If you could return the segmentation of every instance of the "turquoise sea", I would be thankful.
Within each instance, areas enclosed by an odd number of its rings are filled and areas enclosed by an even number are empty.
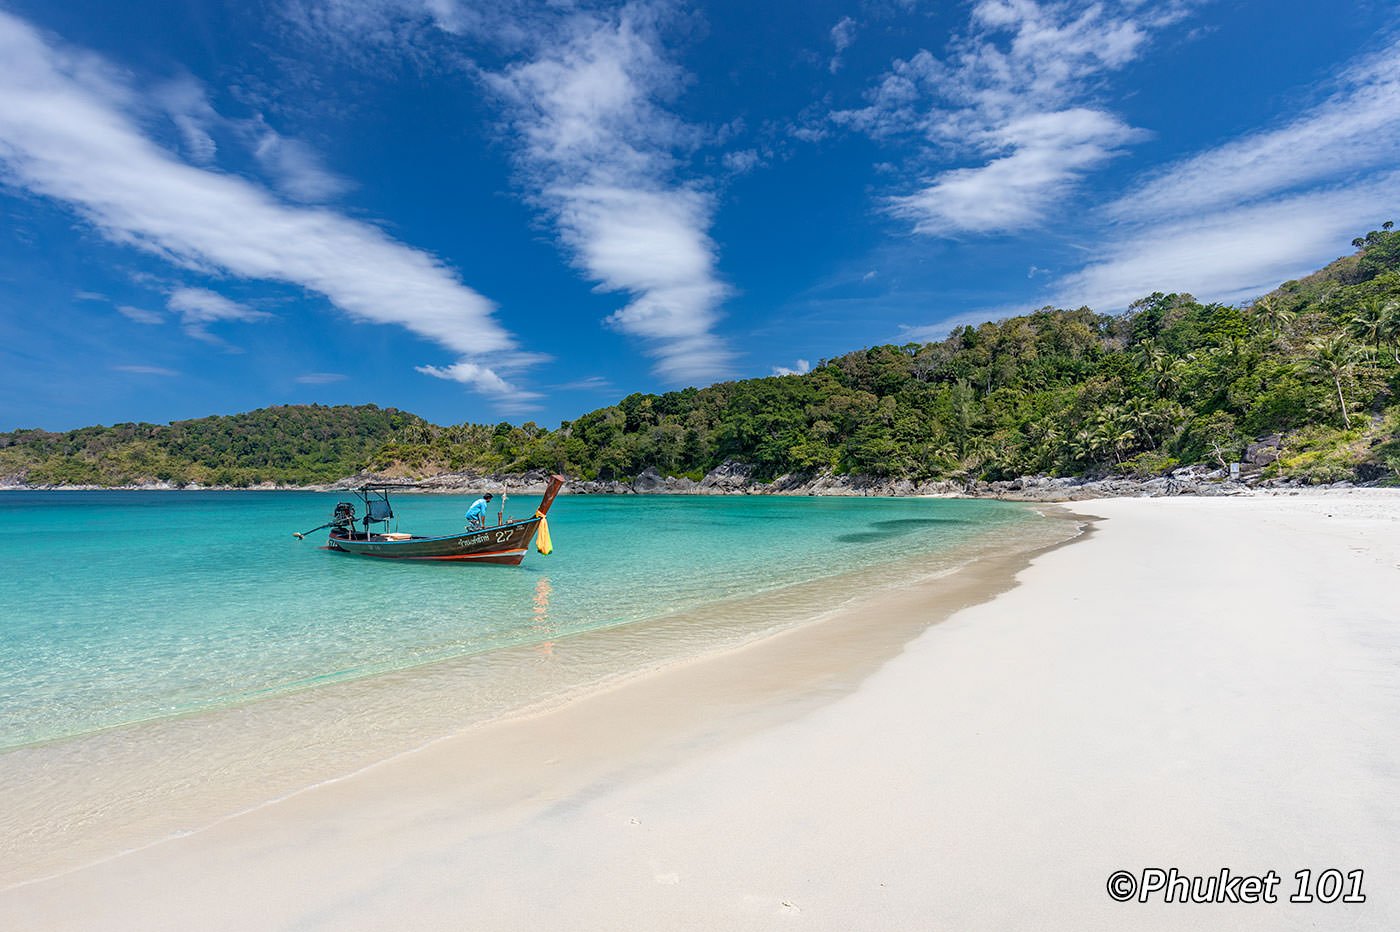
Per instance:
[[[652,496],[559,498],[549,519],[556,550],[547,557],[532,550],[521,567],[400,563],[325,552],[323,531],[298,542],[291,534],[323,522],[340,496],[330,492],[11,492],[0,495],[7,526],[0,545],[0,748],[13,748],[131,723],[232,706],[328,684],[526,645],[549,645],[580,632],[670,617],[703,627],[708,606],[729,615],[801,583],[809,599],[846,574],[875,570],[890,575],[925,558],[1021,531],[1045,519],[1026,507],[990,501],[923,499]],[[402,530],[447,534],[459,528],[468,496],[401,495],[395,501]],[[538,498],[512,496],[506,509],[515,517],[532,514]],[[777,619],[757,613],[750,621],[757,630]]]

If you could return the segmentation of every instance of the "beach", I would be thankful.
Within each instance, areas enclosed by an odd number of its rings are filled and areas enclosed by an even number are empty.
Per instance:
[[[1400,928],[1400,687],[1400,495],[1361,490],[1352,494],[1099,500],[1074,504],[1089,532],[1074,542],[1032,555],[983,559],[956,573],[853,601],[815,623],[628,679],[557,707],[473,728],[197,830],[0,891],[0,927],[32,929],[543,929],[1274,929]],[[1153,868],[1201,876],[1279,874],[1278,903],[1114,902],[1105,886],[1112,873]],[[1360,903],[1289,903],[1298,871],[1364,871]]]

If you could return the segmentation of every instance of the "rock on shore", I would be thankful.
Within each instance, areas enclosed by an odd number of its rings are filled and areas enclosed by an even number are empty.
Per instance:
[[[788,474],[766,482],[757,478],[754,466],[730,460],[716,467],[698,481],[688,477],[667,476],[650,466],[633,479],[570,480],[563,491],[568,494],[628,495],[633,494],[875,496],[935,496],[988,498],[1035,502],[1064,502],[1108,497],[1213,496],[1246,494],[1255,489],[1352,488],[1354,483],[1342,482],[1321,486],[1307,486],[1292,480],[1263,479],[1260,467],[1252,462],[1238,481],[1223,470],[1199,465],[1180,468],[1167,475],[1147,478],[1125,477],[1057,477],[1039,475],[994,482],[909,479],[825,473]],[[471,494],[486,492],[539,496],[545,490],[551,473],[543,470],[507,474],[445,473],[414,480],[388,480],[373,474],[357,474],[330,484],[299,486],[265,483],[243,488],[189,485],[184,490],[299,491],[347,491],[371,481],[404,481],[420,493]],[[98,486],[40,486],[0,483],[0,490],[100,490]],[[164,481],[114,487],[123,490],[177,490],[183,488]],[[1267,458],[1268,451],[1260,450],[1258,459]]]
[[[965,483],[951,480],[921,480],[826,473],[788,474],[766,482],[756,478],[754,466],[731,460],[719,465],[698,481],[688,477],[667,476],[650,466],[633,479],[570,480],[564,491],[573,494],[627,495],[632,494],[875,496],[958,496],[1038,502],[1062,502],[1108,497],[1150,497],[1184,495],[1215,496],[1245,494],[1256,488],[1304,488],[1301,484],[1285,480],[1264,480],[1257,467],[1234,481],[1225,470],[1201,466],[1183,467],[1168,475],[1148,478],[1028,476],[1006,481]],[[422,491],[463,494],[489,490],[511,494],[542,494],[550,474],[543,470],[517,474],[448,473],[419,480],[416,485]],[[348,489],[376,478],[362,474],[328,486],[324,490]],[[1351,487],[1352,483],[1338,483],[1331,487]]]

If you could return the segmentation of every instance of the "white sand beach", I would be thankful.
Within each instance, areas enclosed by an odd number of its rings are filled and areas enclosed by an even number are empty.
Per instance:
[[[546,713],[473,730],[193,833],[0,892],[0,929],[1065,929],[1400,929],[1400,494],[1363,493],[1215,499],[1131,499],[1076,503],[1075,512],[1101,517],[1088,538],[1037,556],[1009,590],[990,565],[853,606],[846,615],[724,654],[661,670]],[[1278,904],[1114,903],[1104,886],[1112,872],[1152,867],[1202,875],[1278,873]],[[1296,870],[1364,870],[1364,903],[1288,903]],[[957,611],[905,643],[908,621],[934,620]]]

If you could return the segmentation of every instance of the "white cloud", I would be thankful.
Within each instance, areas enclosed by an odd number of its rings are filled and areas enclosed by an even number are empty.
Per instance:
[[[165,377],[171,377],[181,375],[178,371],[167,368],[145,365],[119,365],[110,367],[115,371],[133,374],[162,376]]]
[[[1304,275],[1332,257],[1361,230],[1400,211],[1400,173],[1391,173],[1339,188],[1325,188],[1256,205],[1229,207],[1168,223],[1146,225],[1112,242],[1103,258],[1055,282],[1056,303],[1065,306],[1089,305],[1102,312],[1120,310],[1136,299],[1156,291],[1190,293],[1202,300],[1231,303],[1246,300],[1273,289],[1281,282]]]
[[[1057,302],[1114,311],[1153,291],[1187,291],[1204,300],[1234,302],[1254,298],[1335,258],[1353,237],[1400,212],[1400,144],[1400,41],[1341,70],[1325,100],[1266,129],[1254,130],[1152,173],[1107,208],[1113,222],[1100,259],[1055,282]]]
[[[811,368],[809,360],[798,358],[793,367],[776,366],[772,368],[772,375],[777,376],[801,375],[808,373]]]
[[[462,361],[447,367],[440,367],[431,365],[418,367],[418,371],[438,378],[455,381],[474,386],[487,393],[500,393],[506,391],[508,387],[502,378],[489,368],[475,363]]]
[[[155,325],[163,323],[165,319],[163,315],[153,311],[128,305],[119,305],[116,309],[121,314],[134,322],[145,325]]]
[[[186,268],[289,283],[323,295],[354,320],[402,326],[466,359],[513,351],[516,343],[493,317],[493,303],[466,286],[438,258],[395,241],[376,227],[329,210],[288,206],[244,179],[187,165],[140,133],[128,111],[136,106],[134,94],[98,58],[53,46],[22,20],[0,11],[0,171],[5,181],[72,206],[112,241],[141,249]],[[465,383],[509,399],[517,390],[503,380],[472,378]]]
[[[531,61],[509,67],[487,80],[511,108],[511,124],[520,137],[519,165],[539,204],[552,215],[575,263],[606,292],[629,292],[632,301],[607,319],[618,331],[642,338],[659,375],[673,381],[704,381],[726,373],[733,353],[713,331],[719,319],[719,306],[728,291],[715,272],[716,246],[708,234],[715,203],[708,192],[673,180],[677,152],[695,146],[699,132],[670,115],[660,104],[683,84],[684,76],[662,56],[652,8],[634,3],[615,13],[581,15],[568,20],[561,38],[542,47]]]
[[[830,31],[830,36],[834,49],[834,53],[829,62],[828,69],[831,74],[836,74],[842,66],[842,56],[845,50],[853,44],[859,26],[850,16],[844,16]]]
[[[285,137],[258,121],[253,154],[281,192],[294,200],[305,202],[329,201],[354,187],[347,180],[325,168],[320,157],[312,148],[297,140]]]
[[[832,112],[831,118],[836,122],[880,139],[921,131],[929,117],[926,98],[936,93],[935,86],[942,66],[929,51],[922,50],[907,60],[896,59],[876,87],[866,94],[867,106],[859,109]]]
[[[537,409],[542,393],[522,389],[509,382],[498,373],[515,367],[508,358],[504,364],[498,363],[492,367],[466,360],[444,367],[430,365],[417,367],[417,371],[441,379],[453,381],[466,385],[481,393],[492,397],[497,408],[506,413],[523,413]]]
[[[319,372],[313,372],[300,375],[293,380],[300,384],[316,385],[329,384],[347,380],[348,376],[341,373]]]
[[[1038,222],[1055,202],[1061,200],[1085,172],[1105,162],[1120,152],[1122,146],[1144,135],[1109,114],[1098,110],[1075,109],[1022,116],[989,134],[1009,153],[977,168],[964,168],[941,173],[915,194],[890,199],[890,210],[894,215],[911,221],[917,233],[949,235],[961,232],[990,233],[1021,228]]]
[[[361,56],[367,48],[415,55],[422,47],[430,45],[433,29],[452,36],[479,36],[514,45],[527,41],[532,34],[529,22],[532,12],[527,5],[513,0],[495,0],[489,5],[458,0],[289,0],[282,6],[286,20],[307,40],[318,45],[333,41],[340,56]]]
[[[1087,104],[1103,75],[1122,68],[1139,56],[1151,33],[1184,16],[1185,3],[1144,4],[1133,0],[1040,2],[1033,0],[982,0],[971,8],[969,34],[953,39],[943,60],[925,50],[895,63],[867,97],[867,107],[833,113],[832,120],[880,139],[907,136],[920,140],[940,160],[973,158],[980,164],[942,171],[924,179],[916,191],[889,200],[890,212],[913,223],[916,232],[945,235],[1010,231],[1043,220],[1087,172],[1105,163],[1143,135],[1110,112]]]
[[[1250,133],[1160,171],[1108,208],[1117,219],[1143,221],[1186,215],[1221,205],[1244,202],[1301,186],[1335,179],[1352,172],[1394,165],[1400,152],[1400,46],[1400,41],[1344,70],[1333,94],[1322,103],[1274,128]]]
[[[207,331],[210,324],[224,321],[253,322],[269,319],[272,315],[233,301],[215,292],[203,288],[183,287],[171,292],[166,306],[179,316],[185,333],[196,339],[225,347],[224,340]]]
[[[815,126],[799,125],[789,128],[789,135],[802,142],[811,143],[819,142],[827,138],[831,133],[824,127]]]
[[[206,165],[214,164],[218,149],[213,135],[216,131],[231,135],[250,151],[265,174],[279,191],[292,199],[304,202],[329,201],[354,187],[348,180],[328,170],[320,157],[311,147],[298,140],[285,137],[269,126],[261,113],[247,119],[228,119],[219,114],[210,103],[203,86],[190,76],[156,87],[152,96],[164,108],[179,132],[186,152],[193,161]]]
[[[586,391],[590,392],[611,391],[613,387],[612,382],[604,376],[590,376],[567,383],[555,386],[556,388],[566,391]]]
[[[725,169],[736,175],[745,174],[762,164],[763,158],[756,149],[746,149],[728,152],[723,155],[722,160]]]
[[[204,164],[212,163],[217,153],[217,145],[211,134],[211,126],[220,120],[209,102],[202,86],[192,78],[184,77],[156,88],[153,94],[156,101],[164,108],[180,134],[187,154],[195,161]]]

